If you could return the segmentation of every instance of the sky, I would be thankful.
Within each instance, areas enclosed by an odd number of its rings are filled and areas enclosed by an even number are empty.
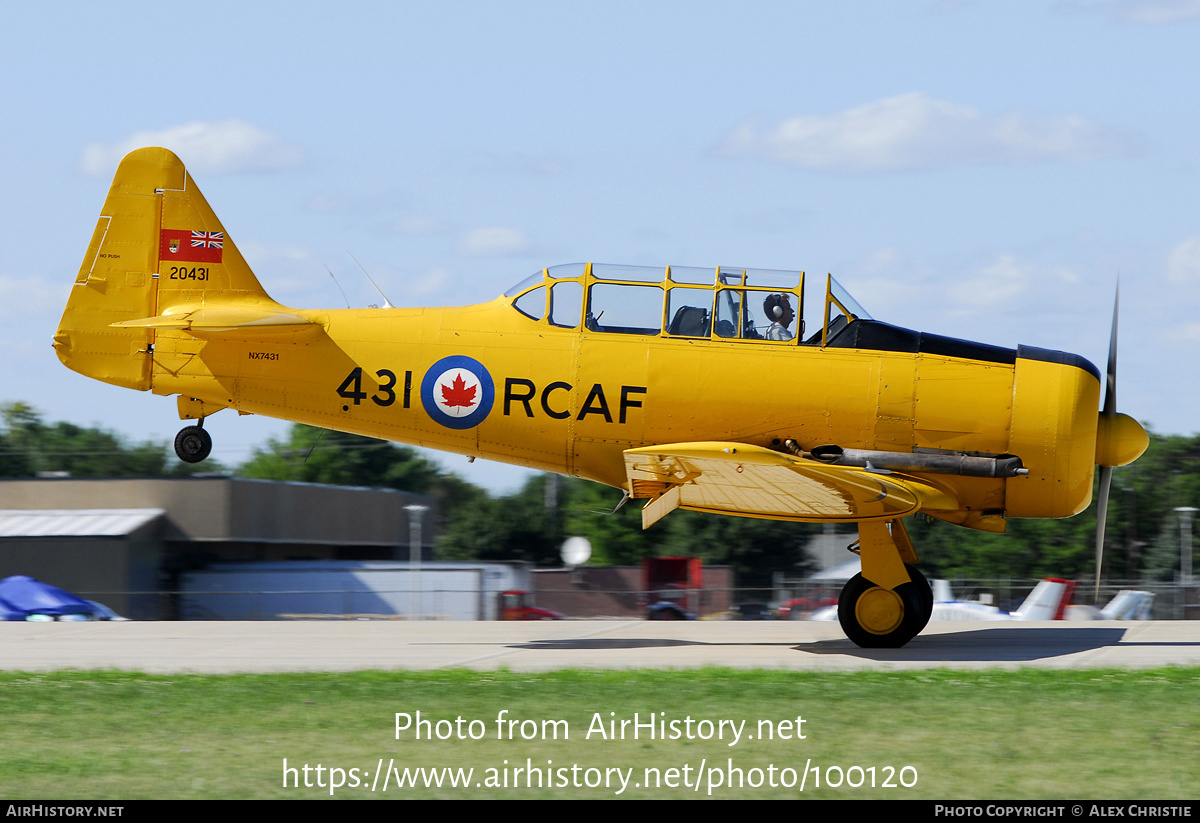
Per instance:
[[[380,303],[349,250],[396,306],[484,303],[543,266],[586,261],[647,265],[736,266],[833,274],[875,318],[910,328],[1012,347],[1020,344],[1066,350],[1105,364],[1116,283],[1120,282],[1119,408],[1167,435],[1200,432],[1197,355],[1200,339],[1200,0],[1116,0],[1112,2],[676,2],[274,2],[186,4],[160,0],[151,3],[5,4],[0,14],[0,107],[0,403],[26,401],[49,420],[101,426],[134,441],[169,440],[180,427],[173,400],[101,384],[64,368],[50,342],[120,157],[137,146],[163,145],[177,152],[270,295],[301,309]],[[216,459],[234,466],[289,427],[285,422],[224,412],[208,419]],[[495,491],[512,491],[529,475],[522,470],[446,455],[442,464]]]

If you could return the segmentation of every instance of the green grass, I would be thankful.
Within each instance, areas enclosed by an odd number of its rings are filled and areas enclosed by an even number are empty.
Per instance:
[[[704,798],[709,787],[639,787],[648,769],[680,769],[677,780],[694,783],[699,766],[742,769],[743,780],[765,785],[712,788],[713,797],[1013,799],[1194,799],[1200,796],[1200,669],[1169,668],[1153,670],[819,673],[727,670],[521,673],[464,671],[214,676],[157,676],[122,672],[0,673],[0,796],[5,799],[290,798],[330,797],[328,768],[357,769],[364,785],[341,787],[335,798],[463,797],[614,797],[617,788],[545,787],[513,788],[513,767],[567,769],[550,777],[581,781],[615,767],[632,776],[622,797]],[[741,742],[694,739],[641,739],[609,740],[585,736],[596,712],[607,724],[612,712],[618,719],[664,712],[663,720],[746,720]],[[469,789],[395,789],[369,791],[380,759],[399,768],[474,768]],[[483,720],[483,739],[416,740],[411,729],[396,739],[394,713],[419,711],[424,720]],[[511,720],[567,720],[570,740],[497,740],[496,714],[506,709]],[[757,721],[793,720],[802,715],[804,739],[757,739]],[[861,779],[852,767],[875,768],[875,789],[866,771],[862,788],[827,787],[828,767],[840,767],[852,781]],[[774,764],[776,782],[813,765],[820,767],[820,788],[809,771],[805,788],[770,787],[767,769]],[[490,768],[501,783],[507,771],[509,788],[477,787]],[[301,787],[283,788],[285,757]],[[916,786],[899,786],[903,766],[915,768]],[[890,766],[897,788],[883,788]],[[303,765],[312,766],[305,789]]]

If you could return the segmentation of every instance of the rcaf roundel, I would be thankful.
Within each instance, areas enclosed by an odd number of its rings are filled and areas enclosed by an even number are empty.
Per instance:
[[[483,365],[472,358],[464,356],[451,356],[438,361],[426,372],[421,385],[421,397],[424,408],[433,420],[446,427],[457,429],[466,429],[478,426],[488,415],[493,405],[495,392],[491,376]]]

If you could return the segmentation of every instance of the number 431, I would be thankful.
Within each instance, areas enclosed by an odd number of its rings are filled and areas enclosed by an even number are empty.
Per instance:
[[[341,397],[353,401],[354,405],[359,405],[368,395],[362,389],[362,367],[356,367],[349,374],[335,392]],[[381,369],[374,374],[383,381],[379,385],[378,390],[370,399],[378,406],[384,407],[392,405],[397,397],[394,390],[397,379],[395,373],[386,369]]]

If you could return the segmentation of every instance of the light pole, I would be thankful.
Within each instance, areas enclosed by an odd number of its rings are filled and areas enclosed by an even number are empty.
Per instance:
[[[1176,507],[1175,511],[1179,513],[1181,522],[1181,545],[1180,549],[1181,561],[1181,582],[1184,586],[1191,584],[1192,570],[1192,525],[1194,514],[1199,510],[1194,507]]]
[[[421,581],[420,576],[421,554],[421,527],[423,514],[428,510],[428,506],[414,504],[404,506],[409,515],[410,569],[410,612],[409,619],[420,619],[421,609]]]

